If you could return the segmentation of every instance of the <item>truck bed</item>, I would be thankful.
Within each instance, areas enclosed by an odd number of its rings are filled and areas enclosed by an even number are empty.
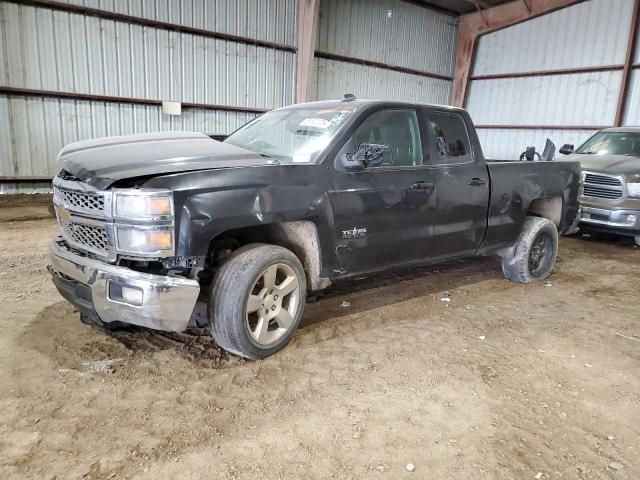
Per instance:
[[[489,205],[487,216],[487,231],[483,245],[483,250],[491,250],[513,244],[517,239],[526,216],[533,210],[544,208],[558,210],[557,226],[560,233],[564,233],[570,228],[578,214],[579,208],[577,201],[581,170],[579,162],[556,161],[546,162],[530,162],[499,160],[490,160],[485,163],[491,180],[491,187]]]

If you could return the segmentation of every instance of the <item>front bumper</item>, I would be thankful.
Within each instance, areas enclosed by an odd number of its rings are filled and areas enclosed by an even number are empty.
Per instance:
[[[607,209],[583,206],[580,225],[600,230],[613,232],[618,234],[635,236],[640,234],[640,211],[636,210],[611,210]]]
[[[61,237],[50,240],[49,247],[51,265],[49,269],[52,274],[54,283],[63,297],[70,301],[83,313],[96,316],[103,322],[121,322],[164,331],[184,331],[187,327],[199,294],[199,285],[196,280],[143,273],[123,267],[107,264],[75,253],[67,248]],[[120,291],[123,287],[142,294],[138,305],[119,299],[110,298],[113,291]],[[115,285],[117,289],[110,288]]]

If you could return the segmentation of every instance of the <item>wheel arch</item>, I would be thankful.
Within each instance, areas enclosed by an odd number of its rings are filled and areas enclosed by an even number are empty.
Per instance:
[[[526,216],[534,216],[546,218],[553,222],[558,230],[560,227],[562,222],[564,205],[564,201],[562,196],[551,196],[547,197],[543,197],[532,199],[527,207]]]
[[[208,258],[215,258],[222,249],[232,251],[243,246],[254,243],[262,243],[276,245],[289,249],[300,261],[303,267],[309,291],[320,290],[330,285],[330,279],[322,276],[322,258],[319,233],[317,225],[312,220],[296,220],[257,225],[228,230],[221,233],[210,239]]]

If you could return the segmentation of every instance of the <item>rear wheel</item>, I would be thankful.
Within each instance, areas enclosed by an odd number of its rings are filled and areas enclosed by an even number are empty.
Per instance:
[[[212,335],[221,347],[235,354],[252,359],[264,358],[282,349],[291,339],[301,320],[306,296],[306,282],[303,268],[296,256],[287,249],[278,246],[257,244],[240,249],[229,258],[220,268],[216,274],[208,308],[209,323]]]
[[[537,217],[528,217],[524,224],[515,249],[515,254],[510,257],[502,257],[502,267],[505,277],[512,281],[522,283],[530,283],[547,279],[555,263],[558,247],[558,232],[555,225],[548,219]]]

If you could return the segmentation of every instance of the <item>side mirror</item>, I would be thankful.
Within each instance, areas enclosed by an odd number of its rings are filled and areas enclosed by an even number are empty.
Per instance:
[[[344,154],[342,157],[342,164],[347,171],[354,171],[361,170],[367,167],[373,167],[383,165],[384,153],[390,150],[388,146],[380,144],[368,144],[364,143],[359,145],[355,153],[349,154]]]
[[[217,141],[222,142],[228,137],[228,135],[222,134],[208,134],[208,136],[212,139]]]
[[[572,144],[565,144],[560,148],[559,153],[560,153],[564,155],[568,155],[574,152],[574,145]]]

